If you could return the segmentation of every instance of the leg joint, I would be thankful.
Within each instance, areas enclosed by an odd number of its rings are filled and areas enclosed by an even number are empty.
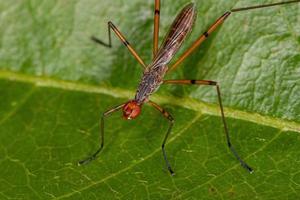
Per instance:
[[[127,40],[123,40],[125,41],[123,42],[126,47],[130,45],[128,41]]]
[[[108,21],[108,25],[114,27],[114,24],[110,21]]]
[[[214,81],[212,81],[211,80],[210,85],[213,85],[218,86],[218,82]]]
[[[228,11],[226,12],[225,12],[223,16],[222,16],[224,20],[230,15],[232,11]]]
[[[174,119],[169,113],[166,117],[170,122],[170,123],[174,124]]]
[[[208,32],[204,32],[203,34],[207,39],[209,35],[209,33]]]

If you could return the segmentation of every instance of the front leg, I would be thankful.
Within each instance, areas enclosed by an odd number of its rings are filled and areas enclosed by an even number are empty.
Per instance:
[[[165,146],[166,142],[174,124],[174,119],[170,114],[157,104],[151,101],[148,101],[148,103],[163,114],[163,118],[164,116],[169,122],[169,127],[163,141],[162,146],[162,150],[165,162],[166,162],[166,165],[169,171],[172,176],[175,175],[174,171],[173,171],[169,162],[167,158],[166,152],[165,150]]]
[[[166,80],[162,83],[167,84],[181,84],[194,85],[192,84],[199,85],[206,85],[215,86],[216,88],[221,114],[222,121],[224,126],[225,135],[226,135],[227,144],[229,148],[236,158],[245,169],[251,173],[253,172],[253,169],[244,161],[243,161],[234,148],[231,143],[228,129],[227,124],[225,118],[222,102],[220,89],[218,83],[214,81],[206,80]]]
[[[96,159],[97,155],[100,153],[104,146],[104,119],[113,113],[118,111],[126,104],[122,104],[110,109],[102,114],[100,122],[100,145],[98,149],[90,156],[85,159],[78,162],[78,165],[83,165],[87,164]]]

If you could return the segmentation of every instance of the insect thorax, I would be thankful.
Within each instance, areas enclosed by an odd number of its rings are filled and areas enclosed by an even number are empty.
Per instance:
[[[157,66],[153,68],[150,67],[144,71],[142,78],[140,82],[135,96],[135,100],[140,104],[141,104],[148,100],[148,97],[157,90],[162,83],[163,79],[164,76],[167,69],[167,67],[165,66]]]

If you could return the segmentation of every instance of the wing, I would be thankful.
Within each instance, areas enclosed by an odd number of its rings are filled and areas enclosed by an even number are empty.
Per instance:
[[[161,66],[166,66],[170,61],[176,53],[182,44],[184,40],[188,34],[191,30],[196,17],[196,13],[195,4],[193,3],[189,3],[191,4],[186,5],[177,16],[173,23],[172,24],[158,52],[154,59],[153,64],[149,67],[154,68]]]

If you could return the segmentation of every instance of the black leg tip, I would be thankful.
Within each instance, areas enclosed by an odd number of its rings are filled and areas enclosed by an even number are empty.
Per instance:
[[[173,175],[174,177],[175,173],[171,168],[168,168],[169,171],[172,177]]]
[[[95,38],[97,37],[91,36],[90,39],[95,42],[98,43],[99,39]]]
[[[250,166],[248,169],[248,170],[251,175],[254,171]]]
[[[242,165],[251,175],[254,171],[251,167],[246,164],[243,164],[245,165]]]
[[[89,162],[87,160],[84,160],[80,161],[76,164],[79,166],[81,166],[87,164]]]
[[[97,43],[103,46],[110,48],[112,47],[110,43],[108,44],[107,44],[101,40],[93,36],[91,36],[90,39],[96,43]]]
[[[89,163],[96,158],[94,157],[90,157],[84,160],[82,160],[78,162],[78,166],[80,166],[85,165]]]

